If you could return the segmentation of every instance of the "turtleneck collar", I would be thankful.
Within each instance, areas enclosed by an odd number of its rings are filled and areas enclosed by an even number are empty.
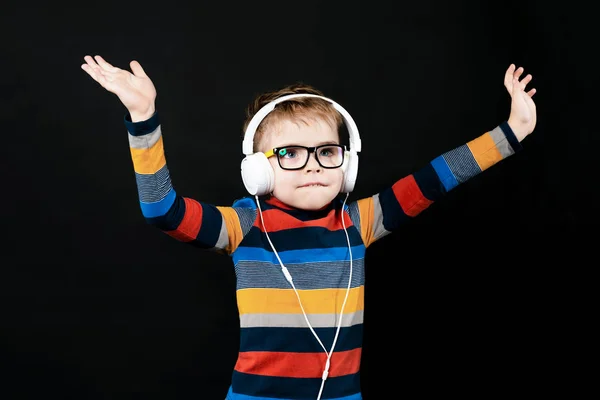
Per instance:
[[[274,196],[270,195],[259,198],[262,203],[272,207],[277,208],[281,210],[285,210],[289,214],[298,217],[304,217],[300,219],[305,219],[310,216],[309,220],[312,219],[321,218],[325,216],[334,208],[337,201],[337,198],[320,209],[316,210],[306,210],[293,207],[283,202]]]

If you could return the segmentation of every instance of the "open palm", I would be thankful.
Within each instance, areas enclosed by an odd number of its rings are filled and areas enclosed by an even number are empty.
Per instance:
[[[532,96],[538,91],[534,88],[527,90],[527,85],[532,81],[532,74],[527,74],[523,79],[519,80],[525,71],[523,67],[516,68],[515,64],[511,64],[506,71],[504,80],[504,84],[508,92],[511,96],[511,112],[509,118],[509,125],[514,128],[514,132],[518,139],[521,140],[532,132],[536,126],[537,118],[536,106]]]
[[[156,90],[154,85],[141,66],[137,61],[131,61],[130,65],[132,72],[127,71],[113,66],[98,55],[92,57],[88,55],[84,57],[85,63],[81,65],[82,69],[104,88],[117,96],[132,115],[150,117],[154,111],[154,104],[156,97]]]

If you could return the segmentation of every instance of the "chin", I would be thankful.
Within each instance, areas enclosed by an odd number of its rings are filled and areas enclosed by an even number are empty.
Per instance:
[[[296,208],[300,208],[306,210],[317,210],[321,209],[329,204],[336,197],[337,193],[330,192],[329,190],[321,190],[324,188],[319,188],[321,189],[315,191],[311,190],[308,192],[301,191],[296,194],[293,199],[294,205]]]
[[[324,202],[319,202],[312,201],[308,202],[299,202],[298,206],[295,208],[301,208],[299,209],[314,211],[322,209],[330,203],[330,201]]]

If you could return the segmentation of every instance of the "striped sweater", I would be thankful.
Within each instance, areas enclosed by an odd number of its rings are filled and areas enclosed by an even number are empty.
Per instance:
[[[240,325],[239,353],[227,396],[228,400],[316,399],[320,390],[322,372],[327,356],[321,344],[329,351],[334,340],[344,299],[348,295],[343,311],[341,327],[331,359],[331,365],[321,399],[361,400],[360,365],[362,345],[364,300],[364,255],[367,247],[400,227],[402,223],[416,216],[452,189],[522,148],[506,122],[471,141],[439,156],[419,170],[399,180],[388,188],[372,196],[345,204],[337,199],[320,211],[307,211],[291,208],[273,197],[259,198],[265,228],[277,252],[293,278],[298,297],[285,277],[265,234],[255,199],[250,197],[237,200],[230,206],[217,206],[178,195],[172,186],[165,156],[158,113],[148,120],[134,123],[125,117],[142,214],[147,221],[175,239],[229,255],[232,259],[237,280],[236,293]],[[304,308],[310,328],[299,305]],[[311,326],[321,342],[314,337]]]

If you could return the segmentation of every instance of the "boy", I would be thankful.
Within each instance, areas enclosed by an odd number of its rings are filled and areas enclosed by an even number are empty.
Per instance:
[[[237,283],[236,295],[240,320],[240,349],[226,400],[318,399],[357,400],[362,399],[359,373],[362,344],[364,269],[364,253],[370,244],[399,228],[403,221],[414,217],[458,185],[521,149],[520,142],[534,130],[536,122],[535,89],[524,90],[533,77],[529,74],[520,80],[524,70],[511,64],[506,71],[504,84],[512,98],[510,116],[506,122],[464,145],[443,154],[415,173],[403,178],[378,194],[345,204],[356,179],[360,138],[352,117],[338,104],[310,86],[297,85],[259,96],[250,106],[244,128],[242,175],[245,187],[252,196],[238,200],[230,207],[215,206],[178,195],[172,187],[164,154],[161,128],[155,108],[156,89],[137,60],[130,63],[132,73],[112,66],[101,57],[86,56],[82,68],[105,89],[117,95],[129,112],[125,119],[142,212],[148,222],[176,239],[230,255],[233,259]],[[350,134],[350,147],[341,146],[338,132],[344,122]]]

